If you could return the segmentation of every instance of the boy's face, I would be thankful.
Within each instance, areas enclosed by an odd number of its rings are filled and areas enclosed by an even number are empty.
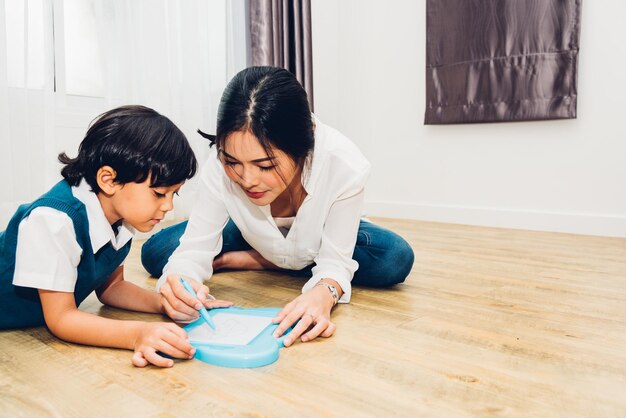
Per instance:
[[[166,213],[173,209],[173,196],[177,194],[184,182],[171,186],[150,187],[150,177],[142,183],[137,183],[133,182],[124,184],[117,184],[115,192],[107,197],[108,201],[106,205],[102,201],[104,210],[108,220],[113,223],[120,219],[124,220],[137,230],[143,232],[147,232],[153,229],[164,217]]]

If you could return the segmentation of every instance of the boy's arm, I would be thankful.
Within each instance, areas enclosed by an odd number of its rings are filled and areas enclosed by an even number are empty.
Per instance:
[[[123,264],[116,269],[108,280],[100,288],[96,289],[96,293],[100,301],[104,304],[115,307],[135,311],[153,313],[165,313],[161,301],[162,296],[159,293],[142,288],[128,281],[124,280],[124,273]]]
[[[113,347],[118,348],[133,349],[141,326],[141,322],[133,321],[121,321],[104,318],[78,310],[76,306],[73,293],[43,290],[39,289],[39,294],[46,323],[51,332],[63,340],[89,345]]]
[[[51,332],[56,336],[64,340],[87,345],[130,349],[135,351],[132,361],[136,366],[142,367],[150,363],[163,367],[170,367],[174,364],[172,360],[161,357],[157,352],[162,352],[176,358],[191,358],[195,351],[188,341],[185,331],[176,325],[171,323],[128,321],[115,320],[101,317],[78,310],[75,303],[73,293],[43,290],[39,289],[39,294],[46,323]]]
[[[110,306],[129,310],[152,313],[162,313],[177,321],[189,322],[199,318],[199,313],[195,310],[194,315],[190,316],[180,312],[180,306],[174,307],[168,303],[165,297],[160,293],[142,288],[123,279],[123,266],[119,266],[114,272],[106,283],[96,290],[96,294],[101,302]],[[210,308],[226,307],[232,306],[232,302],[220,300],[213,300],[204,305]]]

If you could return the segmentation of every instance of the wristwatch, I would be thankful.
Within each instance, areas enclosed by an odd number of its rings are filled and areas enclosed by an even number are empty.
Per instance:
[[[336,287],[328,283],[320,281],[315,285],[317,286],[321,286],[319,285],[326,287],[329,291],[333,299],[333,306],[337,305],[339,298],[338,293]]]

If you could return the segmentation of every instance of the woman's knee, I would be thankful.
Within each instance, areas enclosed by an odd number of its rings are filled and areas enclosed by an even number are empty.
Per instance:
[[[410,245],[399,235],[389,230],[375,226],[369,226],[367,230],[362,228],[359,233],[363,235],[357,240],[361,243],[355,250],[355,258],[359,263],[359,268],[355,277],[355,284],[377,287],[387,287],[404,282],[412,268],[414,260],[414,253]]]
[[[398,235],[392,247],[388,249],[387,254],[384,261],[387,265],[388,277],[389,285],[397,284],[404,282],[410,273],[414,262],[414,252],[410,245],[401,237]]]
[[[375,259],[372,262],[373,265],[368,275],[372,281],[372,285],[378,287],[389,287],[404,282],[408,276],[412,268],[414,260],[414,254],[412,249],[408,243],[402,238],[396,235],[393,240],[387,240],[387,244],[384,248],[380,248]]]
[[[163,268],[171,255],[179,245],[180,239],[186,228],[187,223],[186,221],[161,230],[142,245],[141,252],[141,262],[145,269],[153,276],[157,277],[161,275]]]

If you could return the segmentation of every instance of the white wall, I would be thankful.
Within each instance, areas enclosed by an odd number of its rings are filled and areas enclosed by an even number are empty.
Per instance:
[[[623,0],[585,1],[583,7],[578,86],[578,120],[467,125],[425,126],[423,122],[425,106],[425,2],[412,0],[326,0],[312,3],[315,106],[317,115],[355,141],[374,165],[366,196],[368,214],[373,215],[483,225],[613,236],[626,236],[626,75],[626,23],[626,4]]]

